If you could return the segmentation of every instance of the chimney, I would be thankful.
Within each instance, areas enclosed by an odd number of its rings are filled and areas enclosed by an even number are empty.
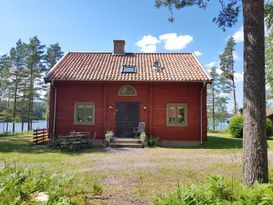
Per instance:
[[[125,45],[125,40],[113,40],[114,44],[114,48],[113,53],[115,55],[124,55],[125,53],[125,49],[124,51]]]

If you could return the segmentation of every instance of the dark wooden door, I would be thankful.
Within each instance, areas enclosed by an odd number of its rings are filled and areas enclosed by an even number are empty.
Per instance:
[[[116,113],[116,136],[118,137],[127,138],[134,137],[133,129],[138,126],[139,120],[139,102],[117,102],[116,105],[117,112]]]

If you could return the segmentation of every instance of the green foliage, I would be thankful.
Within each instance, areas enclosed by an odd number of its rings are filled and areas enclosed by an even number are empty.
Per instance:
[[[236,138],[242,138],[243,136],[243,116],[241,115],[237,115],[233,116],[230,120],[229,125],[229,130],[232,136]]]
[[[113,131],[109,130],[107,130],[105,134],[105,140],[109,142],[110,142],[112,138],[114,135]]]
[[[153,147],[157,145],[159,140],[159,138],[157,137],[151,136],[147,136],[147,142],[149,147]]]
[[[256,183],[250,187],[244,185],[240,183],[231,182],[226,180],[221,176],[210,176],[207,183],[200,183],[196,185],[178,185],[174,192],[157,195],[154,200],[155,205],[186,205],[190,204],[195,205],[201,205],[205,204],[209,205],[222,204],[220,205],[231,204],[239,204],[243,205],[254,204],[266,205],[273,204],[273,184],[260,184]]]
[[[103,187],[95,183],[92,185],[92,190],[93,188],[92,192],[94,196],[100,196],[101,195],[103,191]]]
[[[232,117],[229,123],[229,130],[232,136],[236,138],[242,138],[243,136],[243,116],[241,115],[236,115]],[[266,119],[266,133],[267,137],[269,137],[273,135],[273,124],[271,120],[267,118]]]
[[[141,132],[140,137],[142,143],[145,143],[147,139],[147,136],[145,132]]]
[[[273,87],[273,34],[272,29],[267,36],[265,38],[265,55],[266,73],[266,78],[267,82],[270,87],[271,88],[269,93],[267,93],[267,99],[272,99],[273,97],[273,91],[272,93]]]
[[[23,42],[19,39],[14,47],[11,48],[9,54],[7,54],[0,56],[0,121],[19,122],[19,121],[28,122],[28,129],[31,130],[32,120],[35,119],[45,119],[44,116],[48,109],[44,104],[47,103],[44,99],[48,99],[48,86],[44,84],[42,77],[48,69],[60,59],[63,54],[58,43],[50,45],[47,49],[46,56],[45,53],[45,46],[40,41],[36,35],[27,42]],[[46,91],[46,95],[44,97],[43,95],[41,91]],[[15,132],[15,126],[13,123],[13,132]]]
[[[268,30],[269,29],[273,26],[273,1],[271,0],[269,0],[265,5],[264,16],[265,14],[265,22]]]
[[[266,133],[267,137],[271,137],[273,134],[273,123],[270,119],[266,118]]]
[[[50,70],[57,62],[63,55],[63,53],[59,44],[57,43],[53,44],[51,44],[47,49],[45,57],[47,68],[47,70]]]
[[[209,125],[212,125],[212,129],[215,130],[216,125],[220,122],[224,122],[226,119],[228,114],[227,109],[227,98],[219,95],[222,91],[222,85],[221,81],[222,77],[218,74],[215,67],[211,68],[209,73],[210,75],[213,79],[213,83],[210,85],[208,85],[208,95],[207,99],[208,109],[208,121]]]
[[[66,194],[66,190],[72,178],[71,176],[49,175],[45,170],[39,173],[35,173],[28,168],[19,168],[7,166],[0,171],[0,204],[6,205],[13,204],[35,204],[34,196],[42,192],[48,195],[47,205],[56,205],[54,204],[63,205],[70,204],[70,200],[68,195]]]
[[[227,27],[232,27],[237,21],[240,10],[240,1],[236,0],[232,0],[225,3],[222,1],[220,1],[221,5],[221,9],[219,12],[218,16],[213,18],[213,22],[217,24],[224,32]],[[168,8],[169,9],[171,14],[169,18],[167,19],[171,22],[175,21],[174,20],[173,11],[174,8],[179,9],[194,6],[205,9],[207,5],[209,2],[209,0],[155,0],[155,7],[159,8],[163,6]]]

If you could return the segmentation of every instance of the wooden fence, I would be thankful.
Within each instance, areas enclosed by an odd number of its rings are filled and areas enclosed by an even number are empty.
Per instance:
[[[51,141],[50,140],[48,136],[48,128],[42,128],[44,129],[39,129],[33,130],[33,143],[37,145],[46,144],[47,144]]]

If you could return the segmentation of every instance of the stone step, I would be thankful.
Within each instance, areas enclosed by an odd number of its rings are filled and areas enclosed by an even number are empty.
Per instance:
[[[145,147],[141,144],[131,144],[133,143],[127,144],[122,143],[124,144],[112,144],[112,142],[109,146],[109,147],[114,148],[128,147],[129,148],[143,148]]]
[[[116,138],[112,139],[112,140],[110,144],[110,147],[132,147],[141,148],[143,147],[142,142],[139,138]]]

